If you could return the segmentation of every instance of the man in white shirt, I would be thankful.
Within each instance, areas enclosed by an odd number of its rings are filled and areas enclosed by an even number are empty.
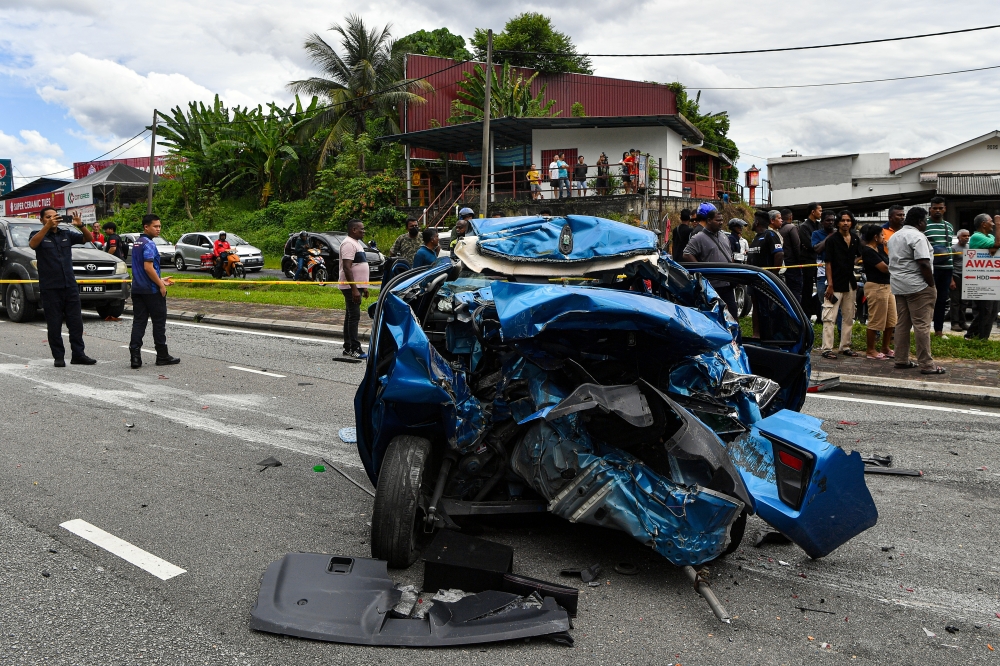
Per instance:
[[[339,249],[339,287],[342,291],[345,301],[344,344],[343,355],[347,357],[362,360],[368,357],[363,351],[358,335],[358,330],[360,319],[360,308],[362,300],[368,296],[369,267],[366,255],[366,247],[363,242],[364,228],[363,222],[358,219],[351,219],[347,225],[347,236],[342,242]]]
[[[933,313],[937,295],[932,264],[933,251],[930,243],[923,232],[926,227],[927,211],[920,207],[914,207],[907,212],[903,226],[890,237],[887,246],[889,258],[890,289],[896,300],[897,318],[894,341],[896,368],[905,369],[919,367],[922,374],[944,374],[946,370],[935,364],[930,347],[930,333],[933,322]],[[911,325],[913,329],[918,363],[909,360]]]
[[[559,160],[558,155],[554,155],[553,158],[548,167],[550,184],[552,188],[552,199],[559,197],[560,178],[559,173]]]

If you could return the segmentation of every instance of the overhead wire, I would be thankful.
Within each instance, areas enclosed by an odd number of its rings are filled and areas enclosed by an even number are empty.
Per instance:
[[[144,129],[121,144],[88,161],[96,161],[108,155],[136,139],[149,130],[145,128]],[[26,176],[20,176],[28,180],[51,176],[67,172],[73,170],[73,166],[62,170],[46,174],[24,177]]]
[[[1000,24],[985,26],[904,36],[828,44],[727,51],[661,53],[632,53],[610,54],[594,53],[574,54],[583,57],[620,57],[625,58],[648,57],[681,57],[704,56],[739,55],[797,51],[823,49],[902,41],[990,30],[1000,28]],[[555,52],[541,52],[506,50],[495,50],[496,53],[513,53],[528,55],[566,56],[568,54]]]

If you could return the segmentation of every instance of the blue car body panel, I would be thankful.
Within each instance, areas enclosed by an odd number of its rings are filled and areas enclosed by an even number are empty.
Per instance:
[[[484,255],[504,258],[520,262],[538,262],[566,264],[656,252],[656,235],[649,231],[626,225],[621,228],[609,227],[606,220],[589,216],[568,215],[564,218],[547,218],[535,216],[472,221],[472,227],[477,237],[478,250]],[[572,248],[565,252],[561,239],[567,226],[572,238]]]
[[[551,219],[532,217],[472,221],[478,251],[514,261],[566,263],[646,255],[624,270],[633,280],[629,287],[617,288],[624,274],[606,278],[596,286],[570,286],[534,281],[496,279],[486,275],[458,277],[459,261],[447,259],[392,279],[379,295],[366,374],[355,398],[359,452],[369,478],[376,486],[386,449],[394,437],[405,434],[424,437],[461,456],[482,445],[495,425],[512,421],[522,429],[510,453],[508,481],[500,485],[515,494],[519,482],[548,501],[550,511],[571,520],[606,526],[627,532],[677,564],[698,564],[718,556],[728,543],[730,526],[742,510],[755,512],[814,557],[821,557],[876,522],[878,514],[865,484],[861,459],[828,442],[817,419],[763,404],[769,402],[768,381],[752,371],[755,357],[778,368],[785,358],[804,363],[805,373],[782,385],[773,403],[797,409],[804,403],[813,328],[777,277],[750,267],[709,265],[685,269],[664,254],[650,260],[656,238],[648,231],[598,218],[570,216]],[[696,422],[701,450],[720,450],[735,480],[727,492],[712,491],[696,454],[673,447],[671,469],[653,464],[590,433],[592,413],[549,417],[572,389],[557,369],[565,363],[558,354],[578,343],[617,335],[642,337],[666,371],[655,378],[655,387],[683,418]],[[747,346],[708,280],[725,277],[753,285],[768,296],[759,306],[768,338]],[[815,462],[801,508],[794,509],[779,498],[773,448],[775,440],[813,455]],[[494,310],[505,360],[487,382],[479,366],[491,346],[474,332],[477,317]],[[719,414],[729,413],[743,434],[719,439],[700,405],[708,401]],[[446,327],[432,338],[423,328],[433,307],[451,314]],[[615,357],[580,351],[578,362],[614,363]],[[504,398],[517,382],[530,386],[526,397]],[[693,401],[693,412],[671,402],[671,397]]]
[[[727,444],[734,464],[738,467],[749,492],[754,496],[758,515],[788,537],[814,558],[823,557],[851,538],[876,524],[878,513],[864,479],[864,464],[858,452],[847,453],[828,441],[819,419],[795,412],[784,410],[754,423],[748,436]],[[794,510],[779,498],[776,485],[774,447],[772,439],[807,451],[817,458],[800,510]]]

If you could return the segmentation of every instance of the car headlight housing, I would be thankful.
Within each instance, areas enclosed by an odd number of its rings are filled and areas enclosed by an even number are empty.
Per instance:
[[[127,273],[127,263],[119,261],[116,265],[115,272],[117,274],[123,274]]]

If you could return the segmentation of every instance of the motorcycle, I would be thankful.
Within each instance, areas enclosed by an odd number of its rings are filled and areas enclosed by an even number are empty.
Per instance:
[[[311,247],[308,251],[309,254],[304,269],[308,276],[309,280],[317,282],[324,282],[328,281],[329,273],[320,249]]]
[[[209,253],[201,256],[202,264],[202,268],[212,268],[213,279],[221,279],[223,276],[228,277],[236,277],[240,279],[246,279],[246,271],[238,254],[234,252],[223,251],[216,260],[213,254]]]

